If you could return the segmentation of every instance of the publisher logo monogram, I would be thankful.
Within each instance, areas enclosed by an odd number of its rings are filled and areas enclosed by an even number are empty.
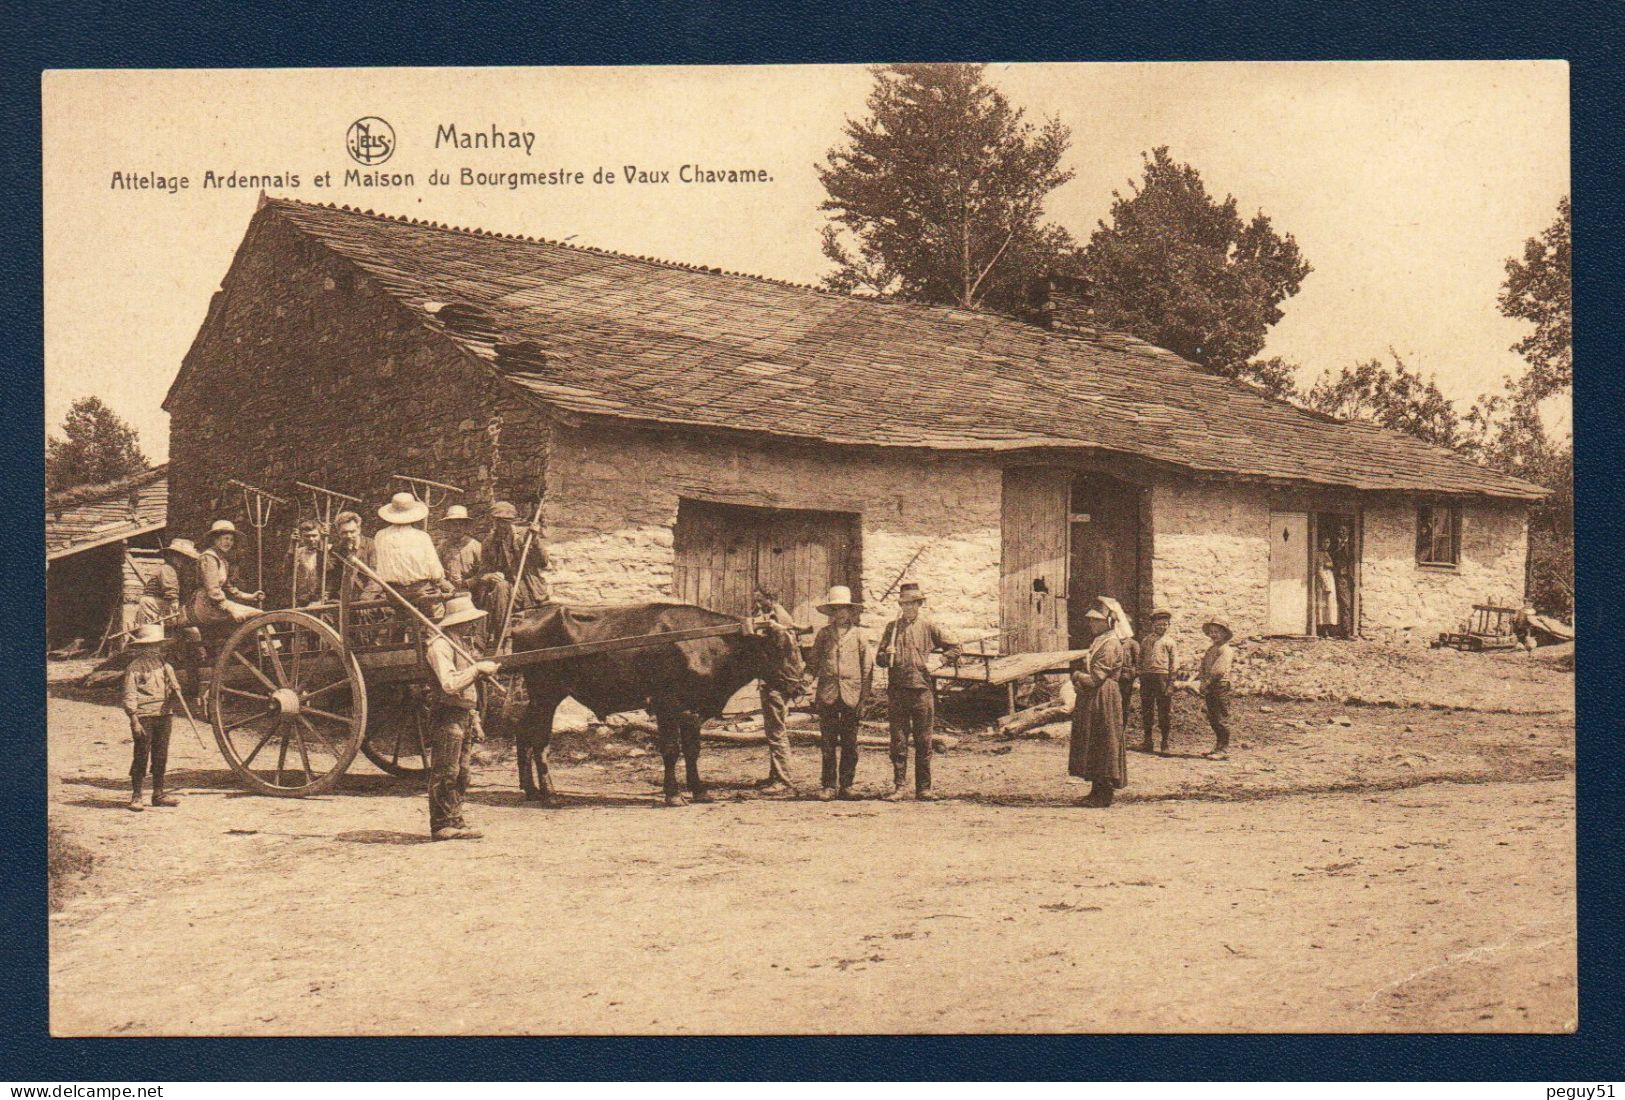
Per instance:
[[[363,165],[377,165],[386,162],[394,152],[396,141],[394,131],[388,122],[376,116],[367,116],[353,122],[349,128],[346,140],[347,151],[354,160]]]

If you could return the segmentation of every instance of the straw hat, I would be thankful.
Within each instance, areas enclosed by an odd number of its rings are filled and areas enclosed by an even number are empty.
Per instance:
[[[438,620],[437,625],[443,628],[474,621],[486,616],[487,612],[475,607],[471,595],[465,592],[455,594],[446,601],[444,615]]]
[[[165,639],[165,632],[162,623],[146,623],[135,627],[129,639],[129,645],[143,645],[164,643]]]
[[[228,520],[215,520],[205,538],[205,544],[211,546],[221,536],[227,534],[236,535],[238,531],[234,524]]]
[[[1170,620],[1173,616],[1172,611],[1166,608],[1158,607],[1151,612],[1149,619],[1154,621],[1159,619]]]
[[[828,615],[835,609],[841,607],[862,608],[862,603],[853,599],[851,589],[847,586],[837,585],[830,588],[825,602],[817,605],[817,610],[821,613]]]
[[[1210,627],[1215,627],[1224,633],[1226,642],[1234,637],[1234,633],[1228,625],[1228,624],[1220,620],[1214,619],[1203,623],[1202,628],[1204,632]]]
[[[517,511],[514,505],[507,501],[498,501],[493,506],[490,512],[491,518],[513,520],[517,518]]]
[[[1097,607],[1091,609],[1085,613],[1084,618],[1087,620],[1097,620],[1104,623],[1110,623],[1111,617],[1103,610]]]
[[[899,604],[916,603],[924,603],[927,599],[916,582],[908,582],[901,585],[898,594],[898,600]]]
[[[417,499],[409,492],[400,492],[393,495],[391,502],[378,510],[379,517],[388,523],[402,525],[415,523],[425,518],[428,514],[428,506]]]
[[[443,522],[462,521],[468,521],[470,517],[466,507],[460,504],[455,504],[447,508],[446,512],[443,518]]]
[[[200,556],[192,541],[187,539],[175,538],[165,548],[165,552],[174,552],[194,560]]]

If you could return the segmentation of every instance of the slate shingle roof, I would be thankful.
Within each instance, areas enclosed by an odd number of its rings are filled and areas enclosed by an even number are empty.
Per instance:
[[[1121,453],[1198,472],[1368,490],[1471,494],[1534,500],[1545,491],[1399,433],[1308,413],[1197,368],[1172,353],[1123,336],[1082,337],[987,313],[850,297],[764,279],[577,247],[282,200],[267,200],[275,215],[361,268],[409,310],[551,406],[579,413],[783,435],[837,444],[962,450],[1081,449]]]
[[[115,541],[163,529],[166,525],[168,492],[167,465],[160,465],[107,485],[82,487],[46,497],[45,524],[48,562]]]

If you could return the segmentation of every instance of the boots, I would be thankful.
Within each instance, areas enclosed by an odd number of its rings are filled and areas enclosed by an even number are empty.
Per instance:
[[[178,806],[177,800],[165,794],[162,777],[155,777],[152,791],[151,806],[158,807],[172,808]]]
[[[883,800],[896,802],[906,800],[908,794],[906,785],[907,781],[906,765],[900,766],[894,764],[894,786],[890,792],[883,796]]]
[[[142,803],[142,782],[139,780],[132,780],[132,794],[127,808],[133,812],[141,812],[145,809]]]

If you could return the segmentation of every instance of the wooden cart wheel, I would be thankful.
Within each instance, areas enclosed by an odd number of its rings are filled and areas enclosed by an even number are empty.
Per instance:
[[[240,625],[225,642],[214,665],[210,694],[210,712],[216,738],[226,762],[251,791],[282,797],[300,797],[328,792],[337,784],[362,744],[367,722],[367,704],[363,675],[354,655],[345,648],[336,630],[321,619],[301,611],[281,610],[262,613]]]
[[[379,769],[391,775],[403,777],[422,777],[428,772],[429,708],[423,696],[424,689],[412,684],[396,684],[379,689],[369,702],[366,734],[360,750]]]

